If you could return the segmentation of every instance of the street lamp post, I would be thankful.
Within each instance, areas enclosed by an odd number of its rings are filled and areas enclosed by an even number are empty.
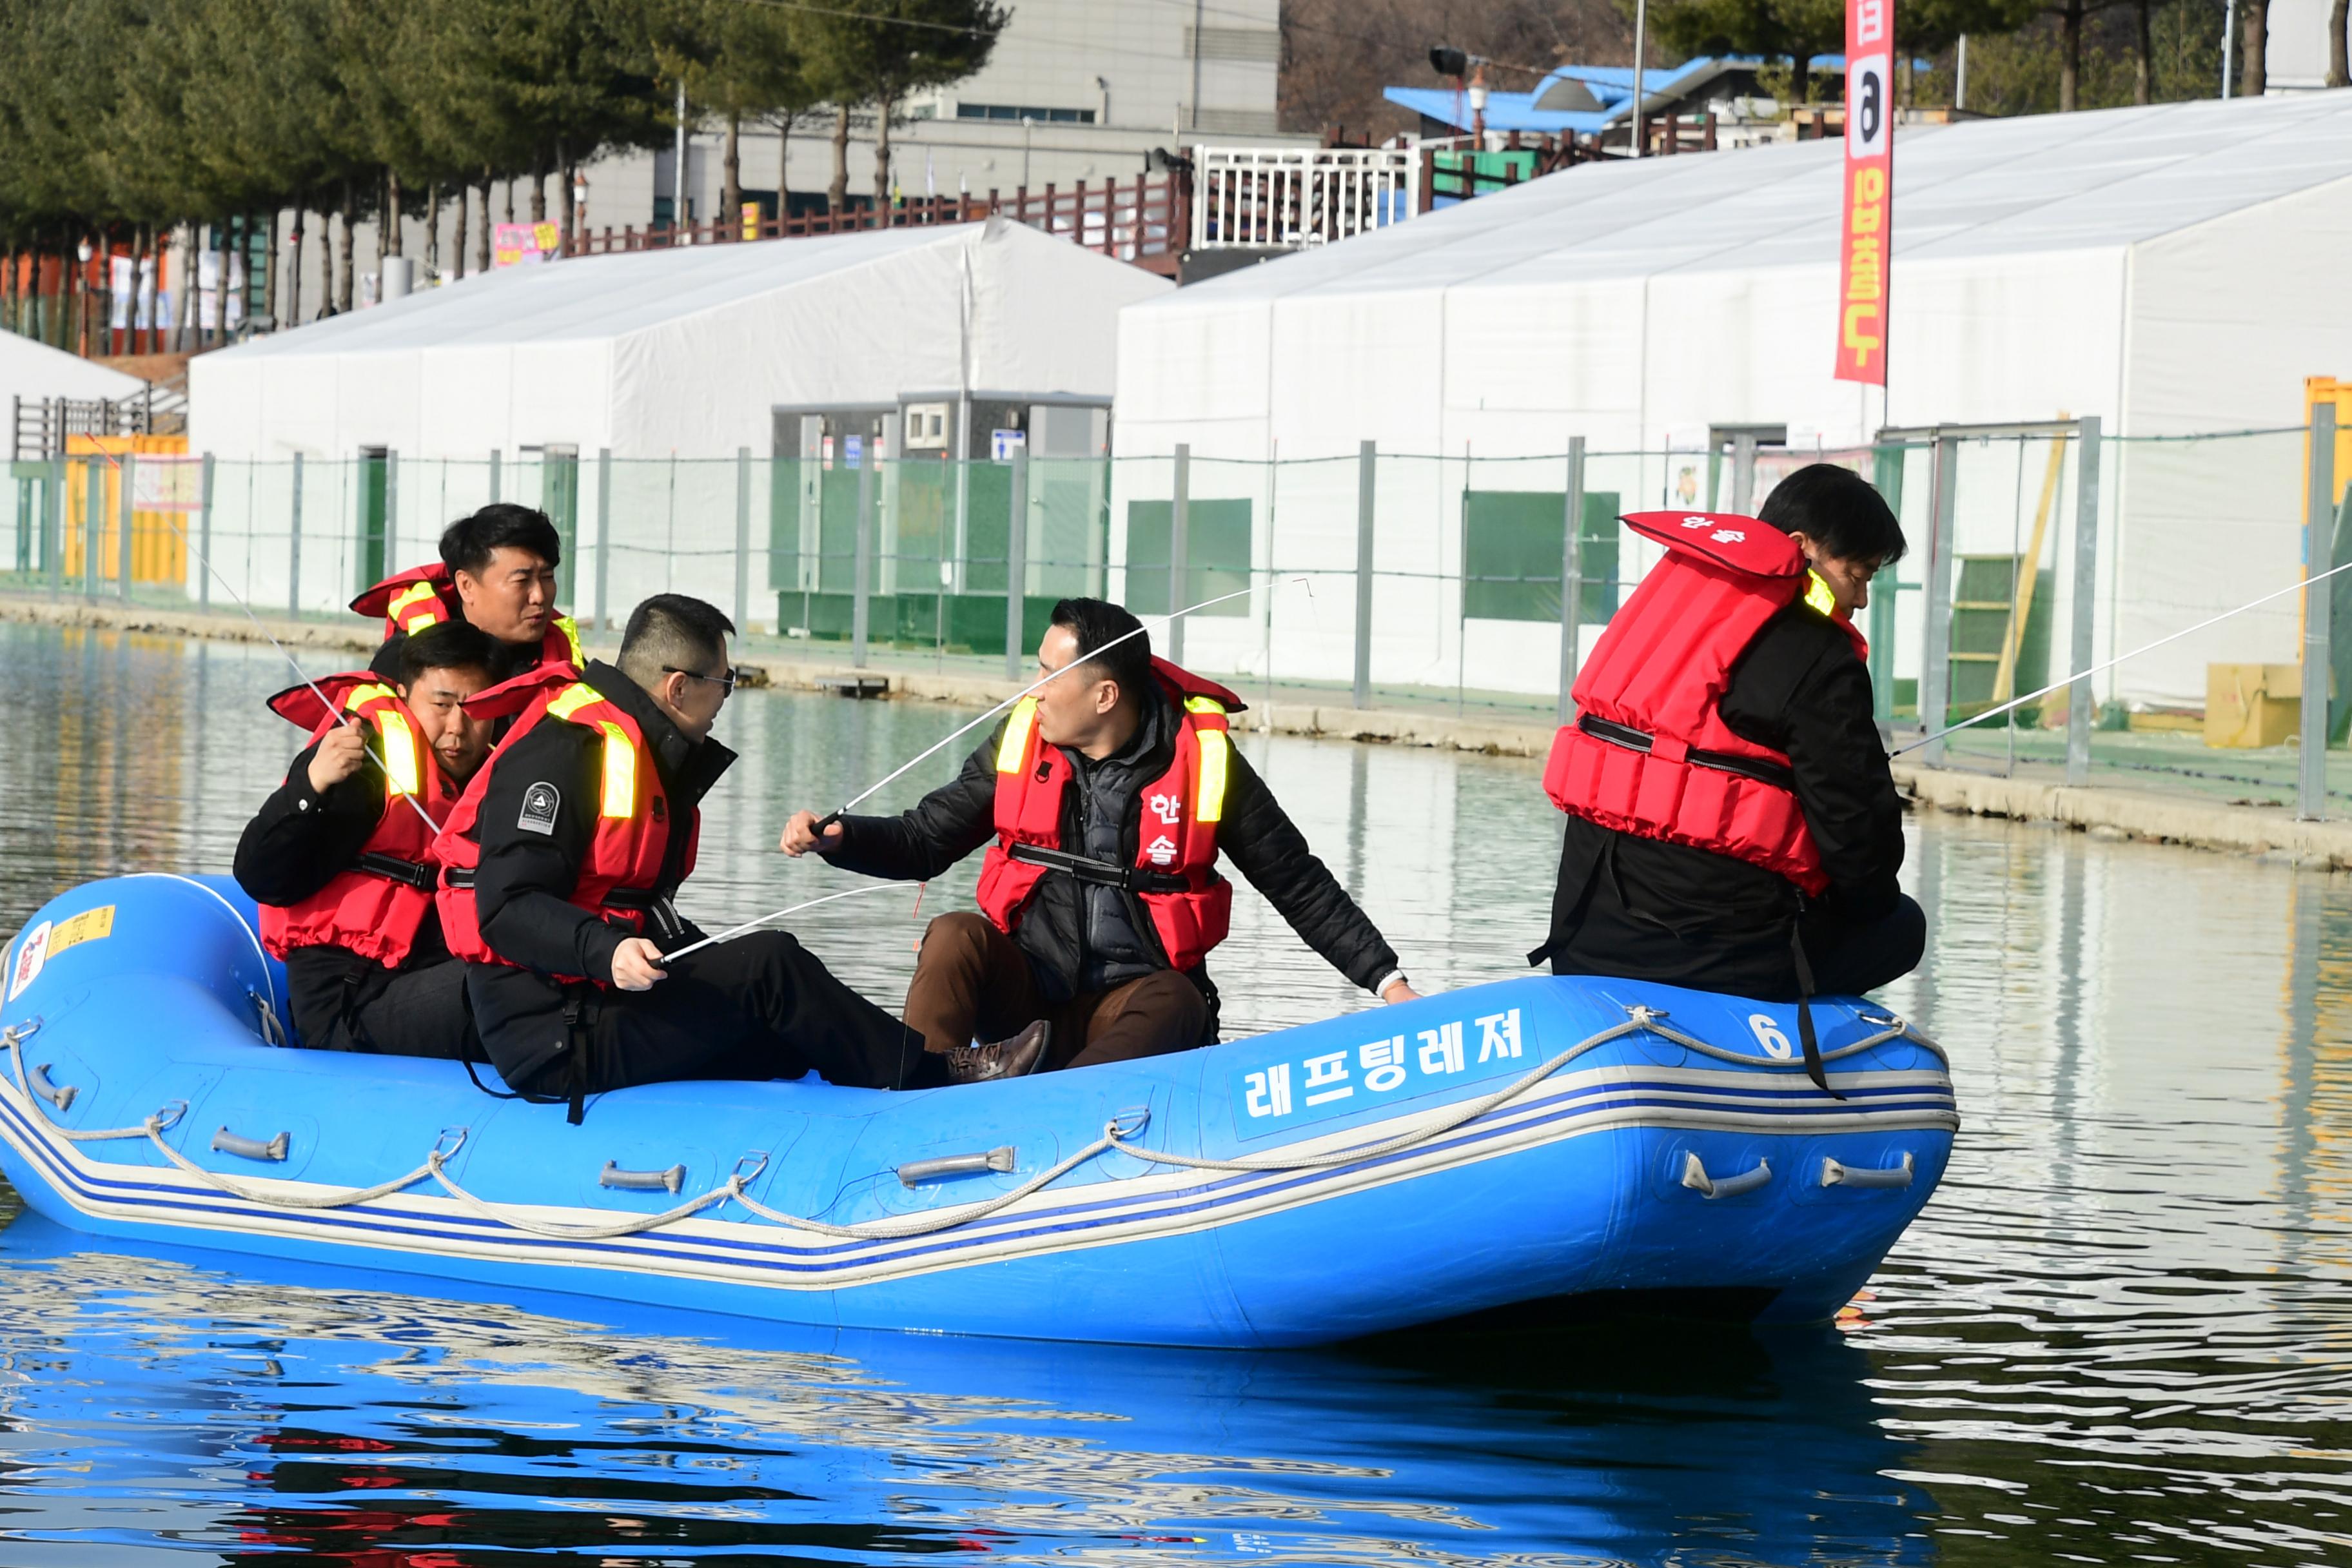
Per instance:
[[[1637,0],[1636,25],[1632,88],[1632,155],[1638,158],[1643,155],[1645,140],[1643,121],[1644,78],[1646,35],[1646,0]]]
[[[85,237],[78,242],[76,251],[78,264],[75,279],[76,327],[78,352],[82,357],[89,357],[89,287],[88,281],[88,266],[93,255],[93,247],[89,238]]]

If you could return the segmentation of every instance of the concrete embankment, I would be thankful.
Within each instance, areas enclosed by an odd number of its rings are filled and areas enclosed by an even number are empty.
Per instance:
[[[2060,825],[2111,837],[2173,843],[2336,869],[2352,869],[2352,822],[2297,822],[2288,809],[2228,804],[2190,795],[1994,775],[1896,763],[1896,784],[1920,807]],[[1539,760],[1549,750],[1553,728],[1549,721],[1407,706],[1364,710],[1318,700],[1318,691],[1276,688],[1271,700],[1255,700],[1239,728],[1330,739],[1444,748]],[[859,670],[842,658],[807,657],[784,649],[751,648],[740,660],[757,684],[782,689],[834,690],[859,687],[897,699],[981,708],[1014,694],[1021,683],[967,671],[890,666]],[[245,616],[87,601],[0,596],[0,619],[249,642],[266,640]],[[291,647],[368,651],[378,640],[366,624],[265,619],[268,636]],[[585,637],[590,653],[610,658],[614,643],[607,633]]]

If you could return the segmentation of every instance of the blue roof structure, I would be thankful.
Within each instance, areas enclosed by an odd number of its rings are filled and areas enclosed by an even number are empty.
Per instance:
[[[1633,92],[1632,67],[1570,65],[1553,69],[1528,92],[1488,91],[1484,126],[1493,132],[1591,136],[1628,118]],[[1643,88],[1651,108],[1686,96],[1729,70],[1758,68],[1771,62],[1760,56],[1696,57],[1677,66],[1645,70]],[[1468,131],[1472,121],[1466,94],[1450,88],[1389,87],[1383,98],[1430,121]],[[1813,69],[1827,74],[1843,74],[1843,55],[1813,57]]]

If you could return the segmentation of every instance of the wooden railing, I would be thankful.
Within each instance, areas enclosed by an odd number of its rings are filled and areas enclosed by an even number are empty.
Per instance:
[[[859,207],[803,216],[711,221],[684,225],[628,226],[575,232],[563,256],[595,256],[652,249],[976,222],[997,215],[1154,272],[1171,276],[1190,236],[1190,186],[1180,174],[1095,184],[1080,181],[1066,191],[1051,183],[1036,193],[1022,186],[1010,193],[913,198],[885,207]]]

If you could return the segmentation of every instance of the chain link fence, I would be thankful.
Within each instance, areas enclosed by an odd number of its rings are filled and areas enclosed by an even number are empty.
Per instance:
[[[1024,669],[1057,597],[1108,595],[1150,616],[1215,600],[1155,635],[1161,651],[1255,693],[1359,707],[1443,708],[1538,722],[1565,713],[1575,668],[1658,553],[1616,519],[1635,510],[1751,510],[1802,464],[1840,462],[1875,482],[1901,517],[1912,550],[1880,575],[1863,622],[1879,718],[1900,744],[2055,685],[1996,719],[1923,744],[1920,757],[1948,766],[2107,783],[2157,782],[2224,798],[2284,804],[2352,794],[2352,772],[2306,776],[2303,691],[2324,691],[2308,731],[2344,745],[2352,669],[2326,634],[2352,572],[2298,594],[2306,563],[2351,564],[2335,447],[2301,427],[2180,439],[2102,437],[2095,420],[1893,431],[1871,447],[1801,453],[1737,439],[1706,450],[1566,452],[1515,458],[1360,451],[1347,458],[1250,462],[1170,456],[982,461],[753,457],[630,460],[551,450],[514,459],[416,459],[383,452],[344,460],[234,461],[152,451],[90,451],[13,465],[14,506],[0,507],[0,587],[14,595],[302,617],[344,617],[349,598],[385,574],[430,559],[445,524],[495,499],[544,509],[564,540],[562,600],[586,626],[616,628],[647,595],[691,593],[730,611],[752,645],[885,668],[918,660],[990,673]]]

